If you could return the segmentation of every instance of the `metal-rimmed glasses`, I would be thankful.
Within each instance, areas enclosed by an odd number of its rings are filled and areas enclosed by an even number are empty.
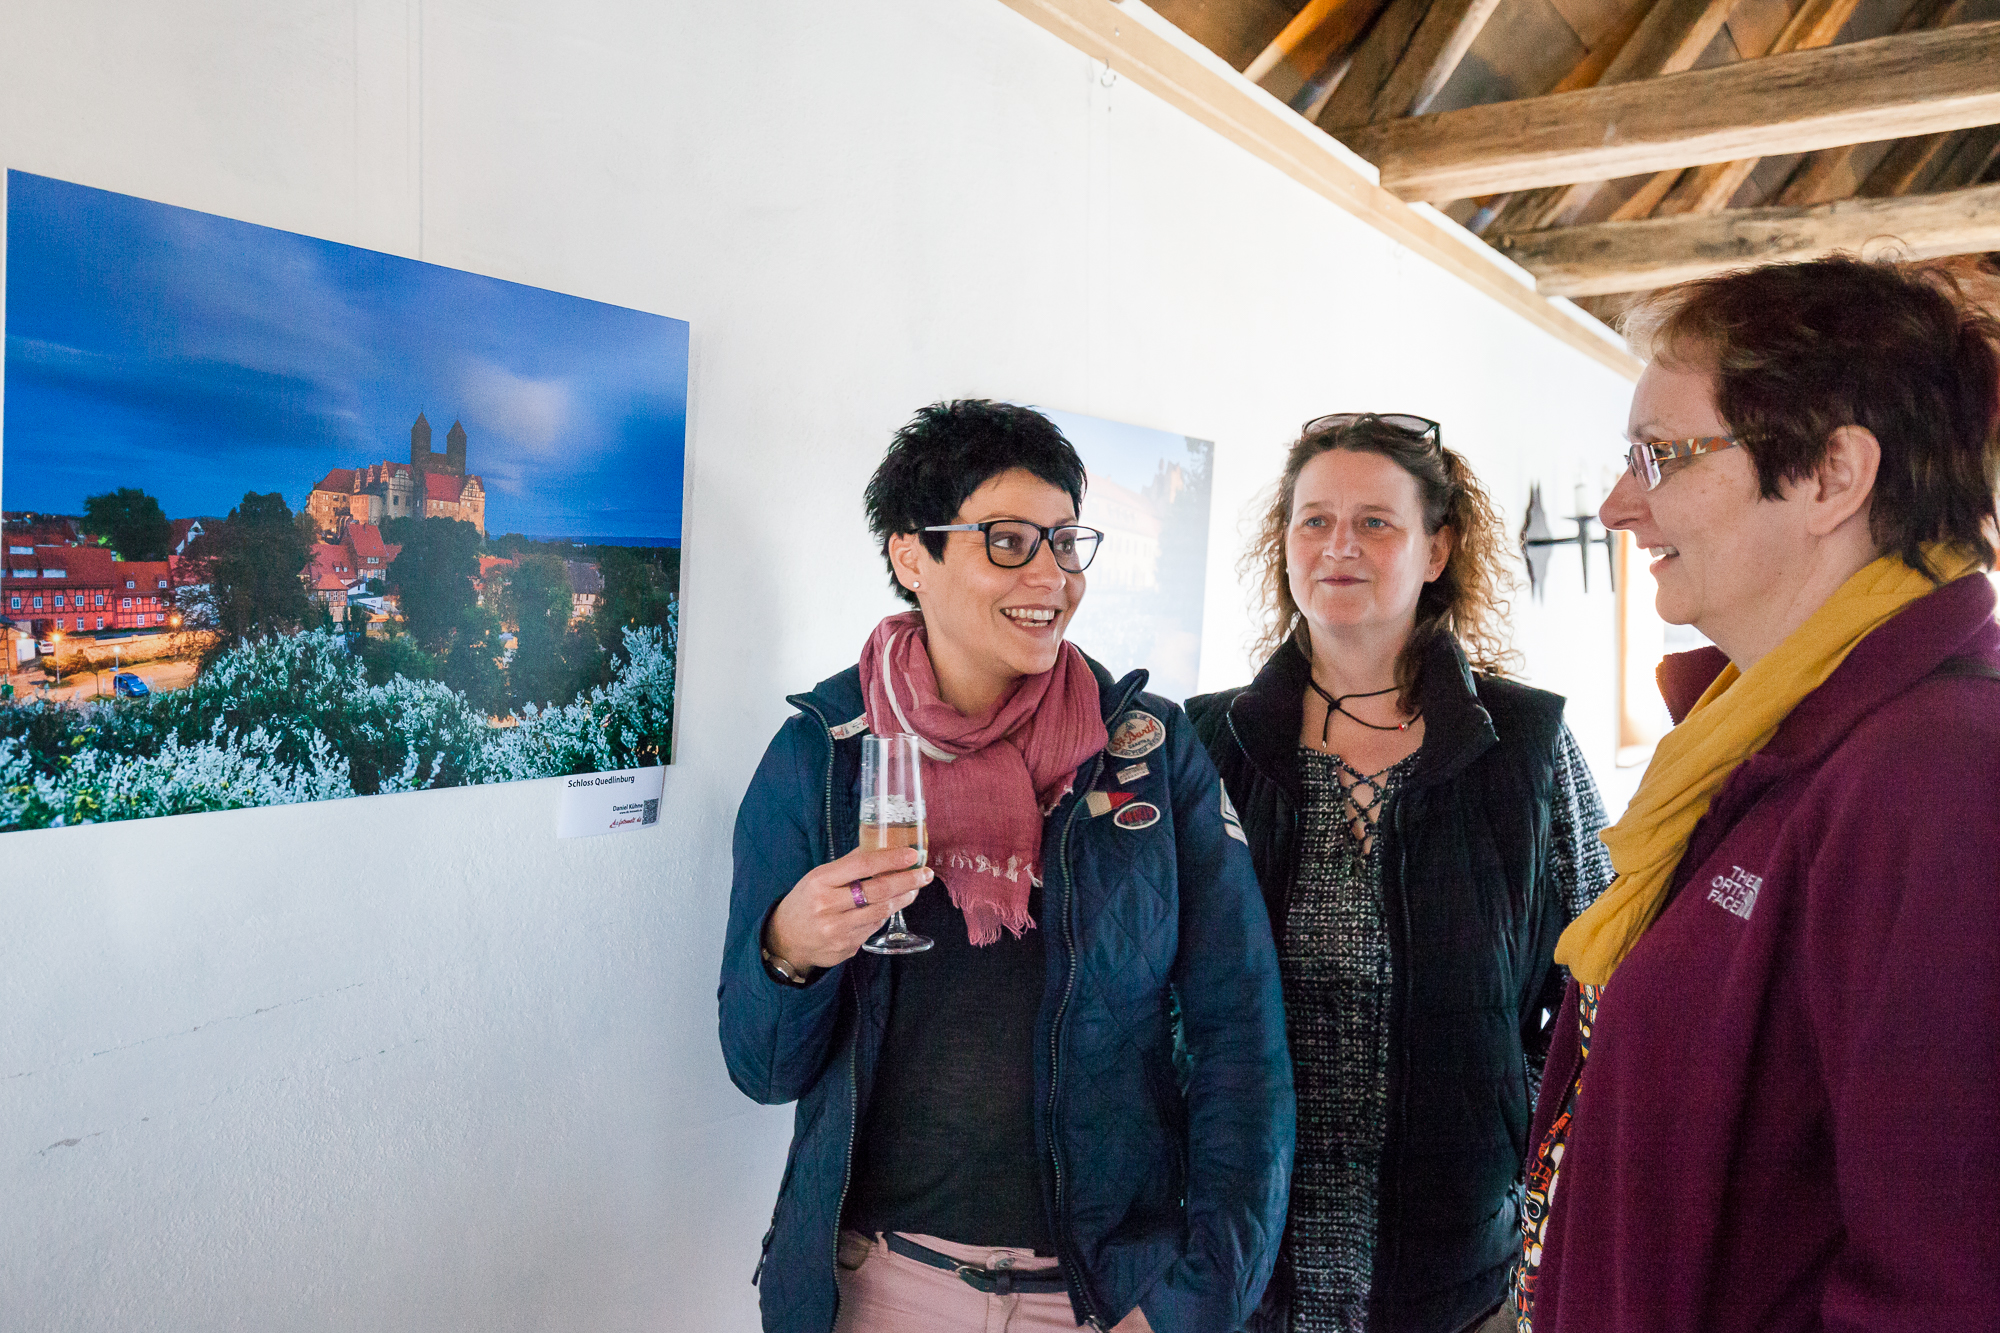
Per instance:
[[[1018,568],[1029,564],[1038,553],[1044,540],[1048,541],[1058,567],[1067,572],[1082,573],[1088,568],[1104,536],[1100,530],[1074,524],[1043,527],[1024,520],[990,520],[978,523],[935,525],[922,528],[922,532],[981,532],[984,536],[987,557],[993,565],[1003,568]]]
[[[1680,459],[1691,458],[1736,447],[1740,442],[1734,436],[1721,435],[1664,441],[1642,441],[1631,444],[1627,452],[1628,471],[1647,491],[1656,488],[1663,479],[1661,464]]]
[[[1441,447],[1441,423],[1413,414],[1391,413],[1349,413],[1324,414],[1308,421],[1301,428],[1301,435],[1309,435],[1323,431],[1344,429],[1363,422],[1378,422]]]

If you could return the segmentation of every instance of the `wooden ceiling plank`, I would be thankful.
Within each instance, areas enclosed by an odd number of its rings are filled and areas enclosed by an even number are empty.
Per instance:
[[[1349,131],[1348,145],[1378,165],[1383,185],[1405,199],[1445,200],[1536,185],[1607,179],[1649,171],[1956,129],[2000,121],[2000,20],[1793,53],[1634,83],[1397,120]]]
[[[1683,174],[1680,170],[1657,172],[1644,182],[1635,194],[1621,204],[1612,212],[1610,220],[1617,221],[1639,220],[1651,216]]]
[[[1625,45],[1606,70],[1598,86],[1610,86],[1690,70],[1725,22],[1735,0],[1660,0],[1646,15],[1633,39]]]
[[[1282,61],[1286,59],[1334,13],[1350,4],[1354,0],[1311,0],[1308,4],[1296,14],[1280,32],[1241,72],[1253,82],[1260,82]]]
[[[1867,143],[1825,149],[1807,156],[1772,203],[1785,206],[1807,206],[1849,196],[1856,192],[1868,169],[1856,160],[1857,153],[1866,156]],[[1917,0],[1897,23],[1897,33],[1949,26],[1958,22],[1964,13],[1966,0]]]
[[[2000,151],[2000,124],[1961,132],[1955,137],[1957,142],[1942,155],[1937,167],[1915,186],[1913,192],[1934,193],[1949,191],[1981,182],[1995,153]]]
[[[1240,71],[1284,29],[1301,0],[1152,0],[1149,8]]]
[[[1441,90],[1497,8],[1500,0],[1434,0],[1399,64],[1373,105],[1371,119],[1377,121],[1423,112]]]
[[[1685,172],[1679,169],[1660,174],[1677,180],[1651,208],[1650,215],[1665,216],[1722,212],[1755,170],[1761,156],[1701,166]],[[1833,41],[1856,9],[1859,0],[1806,0],[1778,30],[1771,34],[1761,50],[1742,52],[1747,59],[1827,46]],[[1613,215],[1614,220],[1629,220],[1649,215],[1631,208],[1629,203]]]
[[[1288,101],[1352,45],[1384,6],[1388,0],[1312,0],[1245,70],[1246,76]]]
[[[1570,297],[1649,289],[1749,264],[1810,259],[1839,250],[1857,251],[1891,237],[1899,257],[1913,260],[2000,249],[2000,183],[1940,193],[1885,199],[1849,199],[1808,207],[1778,207],[1575,227],[1502,236],[1496,246],[1536,275],[1540,292]]]
[[[1682,72],[1690,69],[1726,21],[1734,0],[1656,0],[1593,80],[1583,83],[1586,71],[1582,64],[1551,95],[1605,87]],[[1602,180],[1541,188],[1519,193],[1502,209],[1493,226],[1502,232],[1546,228],[1593,198],[1602,185]]]
[[[1612,62],[1632,38],[1650,10],[1644,4],[1632,7],[1621,22],[1597,45],[1589,49],[1584,56],[1550,91],[1556,93],[1573,91],[1599,85]]]
[[[1368,124],[1376,101],[1392,77],[1421,24],[1433,0],[1390,0],[1353,52],[1351,66],[1315,120],[1331,133],[1338,127]]]
[[[1933,133],[1899,140],[1855,192],[1862,197],[1892,197],[1910,193],[1947,148],[1955,142],[1955,135],[1948,133]]]

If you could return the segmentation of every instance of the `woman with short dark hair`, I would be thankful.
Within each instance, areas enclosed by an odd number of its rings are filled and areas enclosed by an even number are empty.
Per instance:
[[[1851,1329],[1923,1331],[1991,1327],[2000,1309],[2000,790],[2000,646],[1991,569],[2000,328],[1965,302],[1949,272],[1833,259],[1735,272],[1663,291],[1641,307],[1628,330],[1648,363],[1632,398],[1627,469],[1600,515],[1651,552],[1661,617],[1698,628],[1715,646],[1663,662],[1660,677],[1678,726],[1662,740],[1626,815],[1605,835],[1619,878],[1564,935],[1557,955],[1573,972],[1538,1105],[1518,1304],[1535,1333]]]
[[[1289,1172],[1293,1112],[1275,959],[1247,854],[1214,770],[1175,704],[1142,691],[1143,671],[1116,681],[1064,641],[1099,534],[1078,524],[1085,469],[1056,426],[1028,408],[967,400],[926,407],[896,438],[867,488],[867,510],[897,593],[918,609],[883,619],[851,668],[790,701],[800,710],[775,738],[738,812],[731,908],[720,992],[723,1049],[733,1081],[759,1102],[799,1101],[797,1129],[760,1269],[764,1328],[796,1333],[1092,1328],[1201,1332],[1236,1328],[1268,1277]],[[858,753],[865,734],[914,733],[925,755],[929,865],[909,850],[856,850]],[[894,959],[857,951],[896,909],[933,949]],[[935,870],[948,893],[920,892]]]
[[[1558,1004],[1564,979],[1551,958],[1558,933],[1610,878],[1597,832],[1605,820],[1590,773],[1562,720],[1563,699],[1507,679],[1501,624],[1507,541],[1496,513],[1462,457],[1444,447],[1437,422],[1403,415],[1342,414],[1309,421],[1290,451],[1248,565],[1271,608],[1269,659],[1250,686],[1190,700],[1187,706],[1243,818],[1278,946],[1297,1096],[1298,1144],[1281,1263],[1252,1327],[1268,1333],[1455,1333],[1497,1311],[1515,1255],[1526,1131],[1547,1038],[1543,1013]]]

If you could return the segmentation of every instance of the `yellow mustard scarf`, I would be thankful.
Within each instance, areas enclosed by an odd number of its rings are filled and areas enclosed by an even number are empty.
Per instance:
[[[1563,932],[1553,956],[1584,985],[1603,985],[1663,908],[1673,875],[1696,825],[1727,778],[1741,762],[1762,748],[1797,704],[1820,686],[1868,633],[1938,585],[1894,555],[1879,558],[1854,574],[1803,624],[1744,674],[1729,664],[1679,724],[1662,739],[1624,816],[1600,835],[1609,850],[1616,877],[1604,893]],[[1948,582],[1969,573],[1978,563],[1958,549],[1934,545],[1925,550],[1931,564]]]

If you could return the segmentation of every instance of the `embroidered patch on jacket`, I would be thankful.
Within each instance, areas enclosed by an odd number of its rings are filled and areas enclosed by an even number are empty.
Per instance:
[[[1750,919],[1762,881],[1762,877],[1748,872],[1739,866],[1733,866],[1731,876],[1717,876],[1712,879],[1708,900],[1744,920]]]
[[[1150,766],[1142,762],[1134,764],[1119,770],[1115,774],[1115,780],[1120,784],[1129,785],[1150,774]]]
[[[1165,728],[1163,722],[1142,710],[1132,710],[1122,715],[1111,730],[1107,750],[1115,758],[1129,760],[1140,758],[1158,749],[1165,742]]]
[[[1157,823],[1162,815],[1158,807],[1148,802],[1133,802],[1122,807],[1114,817],[1114,822],[1118,827],[1129,830],[1147,828]]]
[[[1248,840],[1241,823],[1240,818],[1229,797],[1225,786],[1218,782],[1221,804],[1221,813],[1227,834],[1247,846]]]
[[[1094,818],[1110,812],[1134,800],[1136,794],[1129,792],[1111,792],[1093,791],[1086,794],[1085,802],[1089,815]]]
[[[865,714],[846,723],[830,728],[830,734],[836,740],[844,740],[860,734],[866,731],[866,719]]]

